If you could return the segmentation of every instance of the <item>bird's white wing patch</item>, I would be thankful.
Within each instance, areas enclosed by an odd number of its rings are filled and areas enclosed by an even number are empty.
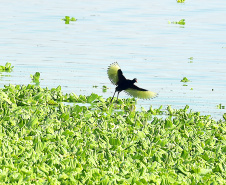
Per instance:
[[[111,64],[108,69],[107,73],[110,80],[114,85],[117,85],[118,80],[119,82],[118,75],[118,71],[120,68],[117,62],[116,62],[112,64]]]
[[[150,91],[143,91],[135,89],[134,89],[128,88],[130,89],[126,89],[125,92],[129,95],[137,98],[144,99],[148,99],[153,98],[157,96],[157,93]]]

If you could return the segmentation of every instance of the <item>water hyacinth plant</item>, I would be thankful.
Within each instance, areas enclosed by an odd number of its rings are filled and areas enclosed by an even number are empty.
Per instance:
[[[35,84],[39,84],[40,83],[39,78],[40,78],[40,74],[41,73],[37,72],[33,75],[30,75],[30,76],[32,80],[32,82],[37,83]]]
[[[177,0],[177,3],[184,3],[186,1],[184,0]]]
[[[193,63],[193,59],[195,58],[192,57],[187,58],[190,60],[189,63]]]
[[[65,16],[65,18],[61,20],[65,21],[65,24],[69,24],[71,20],[72,21],[76,21],[78,20],[73,17],[70,18],[70,16]]]
[[[60,87],[49,89],[29,84],[27,85],[8,85],[0,90],[0,184],[128,184],[225,184],[225,169],[226,137],[225,120],[214,121],[208,116],[202,116],[197,112],[188,111],[189,107],[177,110],[169,106],[166,110],[162,110],[162,106],[155,108],[136,110],[136,103],[135,98],[121,99],[116,103],[110,103],[111,98],[105,99],[95,93],[88,96],[72,94],[63,94]],[[70,106],[62,102],[70,102],[75,103]],[[163,114],[167,117],[157,116]]]
[[[173,22],[169,21],[167,22],[170,24],[174,24],[185,25],[185,19],[181,19],[180,21],[171,21]]]
[[[179,82],[189,82],[191,81],[186,78],[188,77],[183,77],[183,79]]]
[[[8,62],[4,65],[6,66],[1,66],[0,64],[0,72],[11,72],[14,67],[15,66],[11,66],[11,63]]]

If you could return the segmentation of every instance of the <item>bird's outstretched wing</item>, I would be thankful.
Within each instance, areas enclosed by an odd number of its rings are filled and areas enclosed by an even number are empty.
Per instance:
[[[150,91],[149,91],[145,89],[140,88],[135,85],[132,86],[132,87],[125,90],[126,93],[131,96],[142,99],[148,99],[153,98],[157,96],[157,93]]]
[[[125,77],[124,77],[122,72],[117,62],[116,62],[112,64],[108,67],[108,72],[107,70],[108,76],[111,82],[115,85],[118,85],[116,84],[120,81],[118,80],[125,80]]]
[[[118,71],[118,78],[120,82],[126,81],[126,79],[123,74],[120,68]]]

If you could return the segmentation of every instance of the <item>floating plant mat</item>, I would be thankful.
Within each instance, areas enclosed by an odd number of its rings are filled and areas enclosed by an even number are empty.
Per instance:
[[[135,99],[120,99],[118,103],[110,103],[110,98],[104,99],[96,94],[86,96],[73,94],[63,94],[60,87],[50,89],[28,84],[27,86],[9,85],[0,90],[0,183],[19,184],[136,184],[226,184],[225,169],[226,135],[225,120],[214,121],[208,116],[202,116],[197,112],[188,112],[188,105],[184,109],[176,110],[169,107],[163,117],[159,116],[162,112],[161,107],[157,109],[150,107],[150,109],[137,111],[133,108],[136,103]],[[74,105],[66,105],[61,102],[74,102]],[[92,106],[83,105],[88,103]]]

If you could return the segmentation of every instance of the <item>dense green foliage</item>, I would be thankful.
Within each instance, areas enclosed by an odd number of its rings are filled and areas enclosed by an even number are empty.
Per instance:
[[[202,116],[198,113],[188,112],[188,106],[181,110],[174,110],[169,106],[164,112],[161,106],[157,109],[151,108],[147,110],[136,111],[135,99],[124,99],[110,104],[110,97],[106,100],[96,94],[88,96],[69,94],[63,94],[60,87],[50,89],[28,84],[27,86],[9,85],[0,90],[0,184],[97,184],[178,184],[226,184],[225,158],[226,148],[226,133],[225,121],[214,121],[208,116]],[[74,102],[73,106],[61,102]]]

